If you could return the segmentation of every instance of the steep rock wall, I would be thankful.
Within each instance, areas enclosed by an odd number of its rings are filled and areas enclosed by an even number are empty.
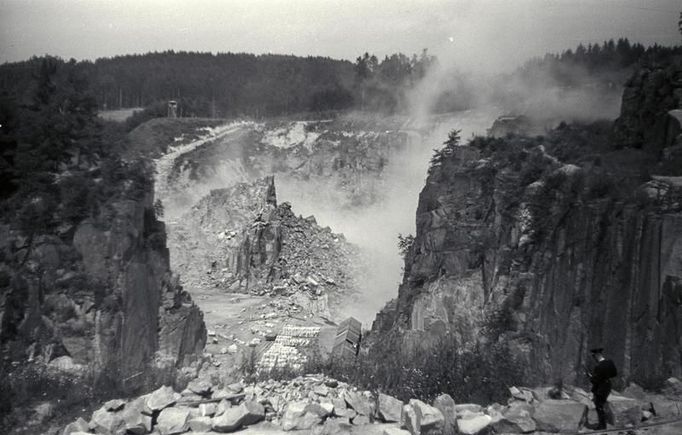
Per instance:
[[[172,276],[169,267],[168,251],[165,245],[165,226],[154,217],[152,199],[149,195],[140,200],[122,199],[103,206],[97,217],[87,219],[72,228],[72,238],[41,236],[30,245],[17,234],[7,229],[3,232],[2,243],[4,285],[1,321],[3,350],[13,360],[42,358],[46,361],[67,354],[78,364],[88,365],[96,372],[105,372],[119,376],[119,380],[139,375],[157,363],[165,366],[186,363],[201,352],[205,343],[205,330],[202,314]]]
[[[487,329],[499,327],[493,339],[507,340],[527,362],[531,373],[537,381],[576,381],[591,347],[603,345],[628,378],[646,379],[666,375],[680,375],[682,368],[682,222],[679,179],[656,180],[642,187],[637,203],[596,196],[584,185],[585,171],[573,165],[561,165],[537,147],[526,151],[529,161],[545,162],[549,176],[524,186],[520,174],[494,158],[481,158],[480,151],[472,147],[458,147],[444,164],[432,172],[421,195],[417,215],[417,234],[406,261],[406,270],[392,321],[386,321],[386,312],[374,328],[388,330],[395,328],[416,332],[420,341],[437,337],[450,330],[463,345],[475,343]]]
[[[605,126],[563,126],[543,137],[478,138],[468,146],[447,146],[435,157],[417,207],[417,234],[406,256],[405,272],[397,300],[381,312],[373,328],[379,332],[400,331],[408,344],[428,344],[449,331],[463,347],[489,341],[506,341],[525,362],[532,380],[539,382],[579,382],[591,347],[603,346],[616,363],[623,378],[647,381],[682,374],[682,171],[671,150],[680,143],[674,106],[679,103],[681,65],[674,59],[663,66],[645,69],[634,76],[624,94],[621,118],[615,123],[613,139]]]

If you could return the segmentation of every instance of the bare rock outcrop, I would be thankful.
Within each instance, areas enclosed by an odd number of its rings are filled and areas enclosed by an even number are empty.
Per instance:
[[[155,219],[151,195],[141,200],[123,199],[105,205],[96,217],[86,219],[71,228],[71,237],[41,236],[29,242],[12,231],[3,230],[0,245],[5,261],[0,267],[4,276],[0,327],[3,349],[11,359],[48,362],[62,356],[69,356],[69,367],[90,367],[95,373],[108,372],[122,379],[140,376],[156,363],[173,366],[188,362],[201,352],[206,339],[203,316],[170,272],[164,224]],[[29,350],[22,355],[18,352],[22,347]]]

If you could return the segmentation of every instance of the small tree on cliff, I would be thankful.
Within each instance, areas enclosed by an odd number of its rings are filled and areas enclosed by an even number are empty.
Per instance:
[[[448,134],[447,140],[443,142],[443,147],[439,150],[434,150],[434,154],[430,161],[429,175],[434,168],[438,167],[448,158],[453,155],[455,147],[459,146],[461,138],[460,136],[461,130],[451,130]]]

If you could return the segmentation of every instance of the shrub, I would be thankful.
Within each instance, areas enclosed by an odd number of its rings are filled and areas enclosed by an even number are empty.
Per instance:
[[[448,393],[458,402],[473,402],[482,404],[506,401],[509,386],[522,384],[524,379],[523,366],[511,353],[505,344],[496,343],[488,346],[479,346],[465,350],[459,348],[453,336],[446,335],[428,347],[406,349],[403,340],[398,335],[388,334],[376,341],[370,349],[363,349],[357,357],[344,359],[312,357],[301,370],[277,370],[263,374],[263,378],[289,379],[304,373],[323,373],[336,379],[364,389],[386,393],[405,401],[414,398],[430,402],[441,393]]]

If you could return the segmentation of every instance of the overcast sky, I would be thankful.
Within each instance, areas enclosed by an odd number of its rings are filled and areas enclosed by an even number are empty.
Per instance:
[[[365,51],[382,56],[395,52],[414,53],[426,48],[440,57],[454,56],[470,65],[499,68],[518,63],[530,56],[575,46],[580,42],[592,42],[624,36],[634,41],[671,45],[682,41],[676,27],[682,4],[679,0],[410,0],[108,0],[0,0],[0,62],[23,60],[33,55],[52,54],[65,58],[90,59],[115,55],[172,49],[193,51],[270,53],[327,56],[352,60]]]

